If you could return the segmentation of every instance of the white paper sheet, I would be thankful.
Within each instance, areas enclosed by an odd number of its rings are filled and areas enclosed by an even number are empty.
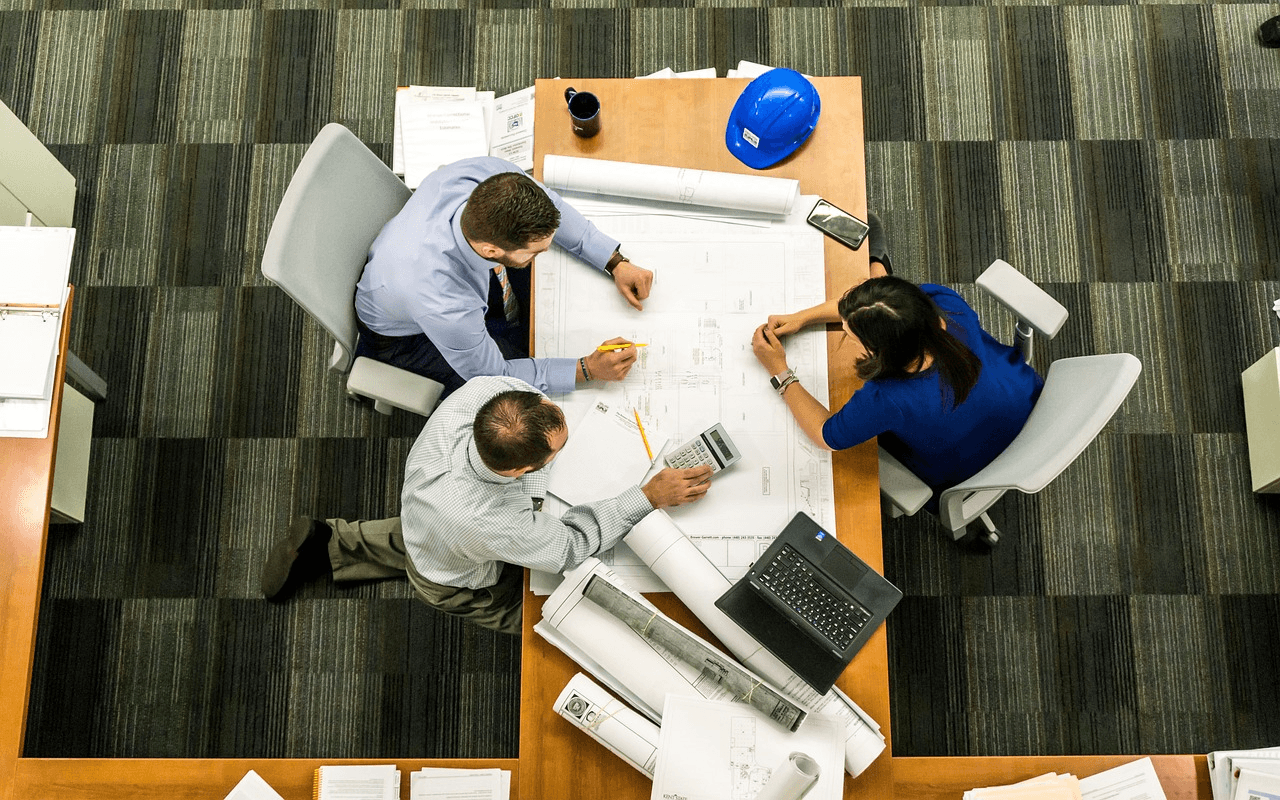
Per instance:
[[[431,767],[423,767],[410,776],[421,776],[419,780],[424,778],[428,779],[438,776],[445,776],[460,775],[483,772],[496,774],[500,780],[501,792],[504,800],[509,799],[510,789],[511,771],[496,768],[478,769]],[[410,800],[413,800],[412,794]]]
[[[543,182],[554,189],[574,192],[765,213],[781,217],[790,214],[799,196],[799,184],[796,180],[730,173],[554,155],[544,156]]]
[[[577,673],[568,683],[555,702],[553,710],[651,780],[656,762],[659,734],[658,726],[628,707],[582,673]]]
[[[495,102],[493,119],[489,131],[490,155],[508,160],[526,171],[533,170],[533,137],[535,116],[534,86],[498,98]]]
[[[398,175],[405,176],[404,157],[405,144],[401,112],[404,105],[420,102],[470,102],[476,99],[476,91],[474,87],[451,87],[410,86],[397,88],[394,105],[393,140],[393,172]]]
[[[483,110],[480,104],[475,102],[414,102],[404,104],[400,111],[404,141],[405,184],[411,189],[416,189],[427,174],[440,166],[465,158],[488,155],[488,131],[485,126]]]
[[[0,397],[8,398],[38,399],[51,397],[61,325],[60,314],[28,311],[6,314],[0,311]]]
[[[658,758],[651,797],[655,800],[677,797],[687,800],[735,800],[755,797],[768,781],[774,769],[794,751],[805,752],[819,764],[822,773],[808,796],[814,800],[840,800],[843,788],[841,738],[839,728],[834,721],[821,717],[808,720],[794,733],[778,730],[752,707],[671,694],[664,707]]]
[[[623,242],[623,249],[634,262],[655,272],[654,288],[642,312],[630,308],[611,285],[557,248],[540,258],[536,297],[535,351],[542,357],[586,353],[603,338],[618,336],[649,343],[625,381],[603,384],[598,391],[658,422],[673,441],[684,441],[720,421],[743,452],[743,460],[716,476],[704,500],[671,510],[673,518],[731,580],[740,577],[796,512],[803,511],[827,526],[835,523],[830,452],[811,443],[767,383],[767,377],[751,351],[751,335],[769,314],[813,306],[826,298],[822,235],[797,218],[763,229],[723,225],[703,220],[666,217],[590,217],[601,230]],[[827,389],[826,333],[815,329],[788,337],[788,359],[813,395],[825,396]],[[570,393],[554,396],[572,420],[590,400]],[[631,583],[640,579],[630,570],[623,575]]]
[[[60,306],[66,292],[76,229],[33,226],[0,226],[0,306]]]
[[[1232,795],[1232,800],[1280,800],[1280,776],[1273,773],[1244,768],[1239,770],[1235,776],[1237,781],[1236,786]]]
[[[249,770],[226,797],[224,800],[284,800],[284,798],[260,776],[254,770]]]
[[[1144,758],[1079,780],[1082,800],[1165,800],[1166,796],[1156,774],[1150,758]]]
[[[410,775],[410,800],[505,800],[509,795],[510,773],[499,769],[475,769],[424,768]],[[506,775],[505,782],[507,787],[504,791],[504,771]]]
[[[610,398],[600,398],[593,402],[582,417],[570,420],[568,441],[552,463],[548,478],[548,491],[573,506],[614,497],[640,483],[653,465],[636,422],[634,409],[620,405]],[[654,420],[643,420],[646,434],[655,459],[666,443],[666,437],[660,434]]]

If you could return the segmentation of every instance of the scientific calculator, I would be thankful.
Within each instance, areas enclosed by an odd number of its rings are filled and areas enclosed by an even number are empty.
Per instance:
[[[711,466],[714,474],[735,463],[741,458],[741,453],[720,422],[708,429],[667,455],[664,460],[668,467],[683,469],[707,465]]]

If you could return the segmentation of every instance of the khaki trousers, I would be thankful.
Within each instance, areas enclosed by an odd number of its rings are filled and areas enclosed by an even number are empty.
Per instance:
[[[521,634],[523,587],[523,569],[504,563],[497,583],[492,586],[475,589],[445,586],[431,581],[420,575],[406,555],[399,517],[381,520],[357,520],[327,519],[334,532],[329,544],[329,556],[335,582],[342,582],[407,577],[418,598],[430,606],[446,613],[463,618],[483,627],[514,635]]]

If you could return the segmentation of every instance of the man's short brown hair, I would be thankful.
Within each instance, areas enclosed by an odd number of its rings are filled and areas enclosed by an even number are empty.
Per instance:
[[[560,213],[546,191],[525,174],[516,172],[504,172],[490,177],[480,183],[472,192],[463,211],[460,222],[463,234],[470,241],[488,243],[507,251],[523,249],[532,242],[554,234],[560,223]]]
[[[508,390],[497,394],[481,407],[473,424],[473,432],[478,452],[484,464],[497,473],[528,467],[541,468],[553,455],[549,437],[567,426],[562,410],[538,393],[518,390]]]

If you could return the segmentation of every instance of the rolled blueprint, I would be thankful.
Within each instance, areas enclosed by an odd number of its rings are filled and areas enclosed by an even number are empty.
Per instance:
[[[821,773],[820,765],[806,754],[793,751],[782,764],[774,770],[768,780],[757,794],[754,800],[801,800],[816,783]]]
[[[706,699],[743,702],[744,698],[723,683],[720,675],[704,669],[702,664],[690,664],[656,642],[642,638],[626,624],[584,596],[586,585],[594,577],[600,577],[627,591],[618,578],[602,563],[593,558],[567,573],[563,582],[543,605],[543,618],[534,629],[653,720],[658,721],[668,694],[701,697]],[[640,595],[628,592],[654,614],[661,614]]]
[[[640,637],[651,641],[714,678],[743,702],[753,706],[769,719],[794,732],[804,719],[807,713],[797,705],[698,637],[629,595],[613,584],[597,576],[589,580],[584,591],[586,597],[625,623]]]
[[[746,666],[813,713],[836,717],[846,726],[845,769],[855,778],[883,752],[885,744],[877,723],[837,688],[821,696],[713,604],[732,584],[663,511],[654,511],[640,521],[623,540],[666,584],[708,629]]]
[[[789,215],[799,196],[798,180],[563,156],[546,155],[543,166],[543,181],[546,186],[559,190],[753,212],[782,216]]]
[[[660,731],[659,727],[628,707],[582,673],[577,673],[569,682],[556,700],[554,708],[556,712],[647,777],[652,780],[657,758]]]

